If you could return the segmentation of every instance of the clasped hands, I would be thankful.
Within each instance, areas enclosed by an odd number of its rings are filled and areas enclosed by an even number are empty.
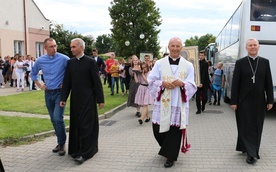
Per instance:
[[[162,84],[163,87],[169,89],[174,89],[176,87],[182,87],[183,86],[183,82],[181,80],[177,79],[171,82],[167,81],[163,81]]]

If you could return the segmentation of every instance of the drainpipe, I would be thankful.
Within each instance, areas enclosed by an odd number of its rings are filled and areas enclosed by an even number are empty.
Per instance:
[[[23,0],[23,5],[24,19],[24,36],[25,42],[24,40],[25,44],[25,47],[24,45],[25,49],[25,53],[24,55],[26,58],[27,53],[28,55],[27,48],[27,44],[28,46],[27,41],[27,23],[26,8],[26,0]]]

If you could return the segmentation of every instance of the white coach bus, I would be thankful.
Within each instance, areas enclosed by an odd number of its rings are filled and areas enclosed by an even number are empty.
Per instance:
[[[232,80],[234,67],[236,60],[243,57],[247,55],[247,52],[245,48],[246,42],[249,38],[255,38],[259,40],[260,45],[259,56],[269,59],[270,63],[274,89],[274,104],[276,101],[276,0],[243,0],[216,38],[216,47],[212,50],[215,50],[215,54],[214,63],[216,64],[221,61],[224,65],[223,67],[225,75],[226,81],[224,91],[225,89],[224,102],[229,103],[230,101]]]

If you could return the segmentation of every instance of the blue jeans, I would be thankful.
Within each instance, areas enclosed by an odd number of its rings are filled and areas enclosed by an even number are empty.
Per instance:
[[[53,125],[57,138],[57,140],[58,144],[62,145],[65,144],[66,140],[66,133],[64,121],[63,117],[64,113],[64,107],[61,107],[60,104],[60,100],[61,92],[59,91],[52,91],[54,92],[49,91],[45,91],[45,98],[46,106],[48,110],[49,116],[50,114],[51,121]]]
[[[125,91],[125,86],[126,78],[124,78],[120,76],[120,84],[122,93],[126,92]]]
[[[111,84],[112,82],[111,87],[111,91],[113,95],[114,93],[114,88],[116,82],[116,89],[118,94],[119,88],[119,77],[112,77],[111,80]]]
[[[213,89],[214,95],[214,102],[220,103],[221,97],[221,90],[217,90]]]

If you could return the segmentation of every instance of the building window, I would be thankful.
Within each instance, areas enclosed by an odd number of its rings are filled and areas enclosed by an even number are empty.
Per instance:
[[[36,42],[36,58],[37,58],[43,55],[43,43],[41,42]]]
[[[14,41],[14,54],[17,54],[24,55],[24,41]]]

